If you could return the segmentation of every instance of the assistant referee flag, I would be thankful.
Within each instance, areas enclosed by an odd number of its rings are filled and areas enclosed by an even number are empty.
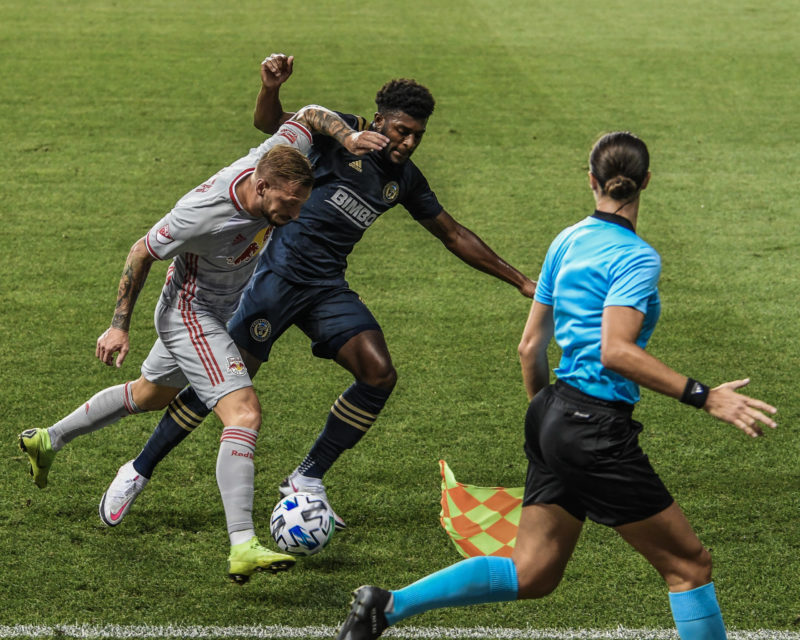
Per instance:
[[[442,487],[440,522],[462,556],[467,557],[484,555],[510,557],[515,541],[521,513],[524,488],[480,487],[461,483],[456,481],[453,473],[444,460],[440,460]]]

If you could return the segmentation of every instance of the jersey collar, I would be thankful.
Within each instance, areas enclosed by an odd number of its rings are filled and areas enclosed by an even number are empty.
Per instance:
[[[626,228],[635,233],[635,228],[631,222],[622,216],[601,211],[595,210],[591,217],[615,224]]]
[[[229,196],[237,212],[240,212],[244,210],[241,202],[236,193],[236,186],[245,178],[254,172],[255,168],[251,166],[251,168],[246,169],[234,178],[229,187]]]

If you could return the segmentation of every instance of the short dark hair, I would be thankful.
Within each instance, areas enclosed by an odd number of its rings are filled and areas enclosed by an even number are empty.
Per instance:
[[[262,178],[268,173],[277,178],[305,187],[313,187],[314,178],[312,166],[307,157],[293,147],[286,145],[276,145],[261,157],[256,168],[256,176]]]
[[[590,170],[597,180],[603,192],[615,200],[620,201],[630,198],[641,188],[649,169],[649,154],[646,144],[639,137],[629,132],[619,131],[606,134],[595,143],[590,155]]]
[[[383,114],[394,111],[402,112],[418,120],[426,120],[433,113],[435,102],[433,97],[429,90],[412,79],[401,78],[392,80],[383,85],[377,94],[375,100],[379,113]]]

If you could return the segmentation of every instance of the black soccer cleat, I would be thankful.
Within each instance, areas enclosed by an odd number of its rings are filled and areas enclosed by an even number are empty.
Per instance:
[[[350,611],[337,636],[337,640],[373,640],[381,636],[384,630],[389,626],[385,616],[385,608],[391,597],[391,592],[374,586],[362,586],[353,592],[353,598]]]

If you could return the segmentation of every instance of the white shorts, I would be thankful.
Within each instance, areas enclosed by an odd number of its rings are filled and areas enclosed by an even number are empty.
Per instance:
[[[199,311],[181,311],[158,301],[154,316],[155,326],[159,336],[141,367],[143,377],[154,384],[178,388],[191,384],[197,394],[210,410],[222,397],[236,390],[252,386],[252,382],[248,374],[240,353],[226,330],[225,321],[215,314]]]

